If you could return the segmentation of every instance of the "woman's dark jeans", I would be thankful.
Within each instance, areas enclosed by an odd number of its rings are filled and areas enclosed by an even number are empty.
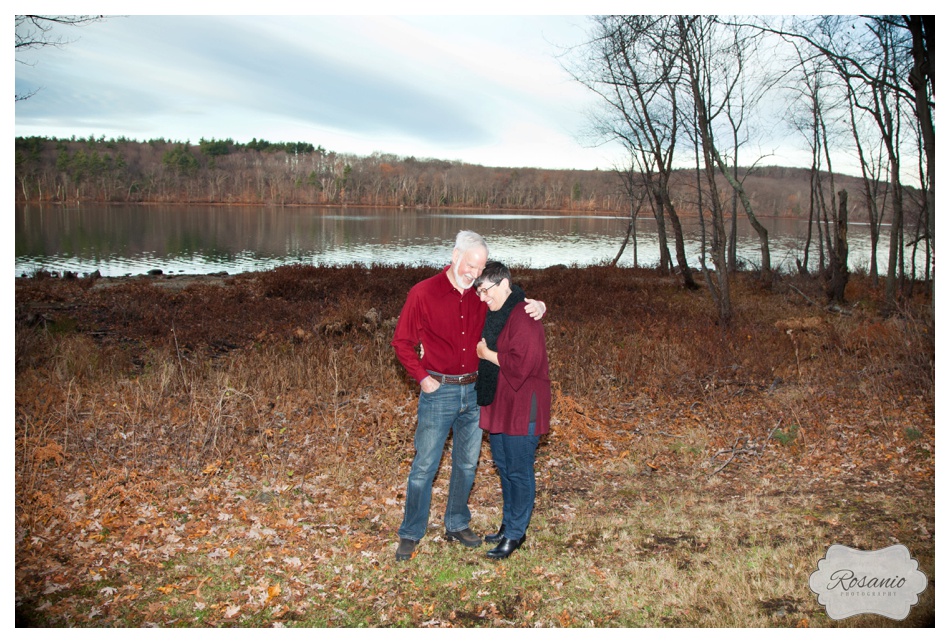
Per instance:
[[[500,477],[503,497],[503,513],[504,537],[515,540],[523,537],[529,524],[534,505],[536,490],[534,467],[536,450],[539,442],[539,437],[534,435],[535,426],[532,422],[529,426],[529,435],[521,436],[514,436],[503,434],[490,434],[489,439],[493,460]]]

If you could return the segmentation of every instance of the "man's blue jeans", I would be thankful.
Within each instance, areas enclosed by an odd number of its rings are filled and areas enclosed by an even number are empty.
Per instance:
[[[398,533],[400,538],[421,540],[426,532],[430,510],[433,480],[439,468],[445,444],[451,430],[452,436],[452,465],[444,523],[446,531],[461,531],[468,527],[471,517],[468,502],[481,449],[482,431],[478,426],[479,412],[474,384],[460,385],[444,384],[434,393],[421,392],[418,407],[418,423],[415,435],[415,454],[407,485],[404,519]]]
[[[540,438],[534,434],[535,426],[532,422],[529,426],[529,435],[521,436],[514,436],[497,433],[489,436],[493,460],[500,477],[502,490],[504,537],[515,540],[524,536],[532,515],[536,492],[536,485],[534,468],[536,452]]]

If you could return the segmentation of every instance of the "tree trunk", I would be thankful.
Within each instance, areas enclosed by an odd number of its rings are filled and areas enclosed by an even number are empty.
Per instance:
[[[616,266],[626,248],[627,244],[630,240],[632,235],[634,240],[634,267],[637,267],[635,229],[636,209],[631,201],[630,210],[630,216],[625,237],[616,255],[611,264],[612,266]]]
[[[682,225],[669,197],[669,193],[665,190],[664,195],[666,199],[666,209],[672,226],[674,231],[674,242],[677,260],[677,264],[681,273],[685,287],[692,290],[699,288],[695,282],[686,256]]]
[[[672,263],[670,256],[666,234],[663,201],[660,195],[656,193],[654,204],[654,213],[657,224],[657,231],[660,256],[659,263],[659,269],[663,272],[667,272],[671,269]]]
[[[891,183],[893,191],[893,214],[891,223],[890,242],[887,272],[885,284],[885,296],[888,306],[893,306],[896,300],[898,285],[898,266],[900,258],[901,234],[903,226],[903,198],[902,187],[900,183],[899,163],[893,150],[889,149],[890,161]]]
[[[848,219],[847,206],[848,194],[844,189],[838,192],[838,213],[836,219],[836,229],[832,255],[831,276],[828,291],[829,298],[839,304],[845,303],[845,289],[849,278],[848,263],[848,246],[847,239]]]
[[[771,283],[772,273],[770,259],[770,253],[767,229],[760,223],[755,215],[751,202],[741,183],[730,174],[717,149],[711,143],[711,151],[718,167],[734,191],[739,197],[751,225],[758,235],[760,243],[761,260],[760,277],[763,283],[767,284]]]

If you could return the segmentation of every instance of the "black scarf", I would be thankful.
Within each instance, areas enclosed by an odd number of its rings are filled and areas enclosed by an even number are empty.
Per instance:
[[[525,294],[522,288],[516,285],[511,285],[512,292],[498,311],[488,311],[482,335],[489,349],[497,352],[497,340],[505,326],[509,316],[516,305],[525,300]],[[476,386],[477,400],[478,406],[486,406],[492,403],[495,393],[500,369],[498,365],[480,358]]]

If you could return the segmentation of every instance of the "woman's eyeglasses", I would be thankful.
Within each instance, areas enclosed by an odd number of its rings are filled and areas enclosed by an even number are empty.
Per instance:
[[[479,296],[483,296],[487,294],[488,290],[497,285],[497,283],[492,283],[491,285],[484,288],[480,288],[476,290],[476,292]]]

